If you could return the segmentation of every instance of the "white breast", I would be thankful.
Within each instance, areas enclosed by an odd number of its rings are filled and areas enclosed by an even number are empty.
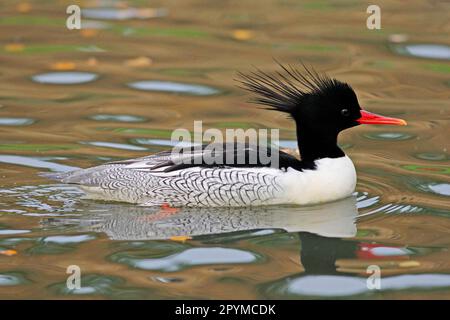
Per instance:
[[[349,157],[346,156],[338,158],[324,158],[315,161],[316,166],[316,170],[305,170],[300,172],[290,168],[287,171],[281,178],[280,183],[285,191],[286,202],[303,205],[327,202],[332,201],[350,196],[354,192],[356,184],[356,172],[353,163]]]

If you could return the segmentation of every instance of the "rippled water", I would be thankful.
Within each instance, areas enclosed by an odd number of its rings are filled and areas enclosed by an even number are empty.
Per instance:
[[[80,84],[90,82],[96,80],[98,76],[94,73],[82,72],[51,72],[47,73],[35,75],[32,78],[33,81],[44,84],[61,84],[65,85],[74,84]]]
[[[129,84],[130,87],[135,89],[147,91],[158,91],[162,92],[175,93],[197,95],[211,95],[219,93],[219,90],[206,86],[189,84],[179,83],[164,81],[138,81]]]
[[[398,12],[397,19],[384,19],[381,31],[365,29],[366,10],[354,1],[325,2],[274,1],[233,3],[211,2],[160,2],[153,9],[140,2],[111,1],[86,3],[82,30],[65,30],[65,8],[72,2],[52,4],[29,0],[27,5],[8,0],[0,4],[1,65],[0,110],[0,298],[83,298],[132,299],[199,298],[272,298],[276,299],[347,298],[377,299],[450,298],[450,208],[449,105],[450,68],[446,30],[448,3],[440,2],[381,3],[382,12]],[[286,206],[232,209],[186,209],[172,210],[86,200],[76,187],[53,183],[38,175],[42,172],[60,172],[153,153],[170,147],[173,128],[193,129],[193,120],[203,120],[204,128],[280,128],[281,147],[295,148],[295,133],[291,121],[283,115],[259,109],[246,103],[248,97],[233,82],[237,70],[248,71],[254,65],[266,70],[275,70],[273,58],[291,63],[302,60],[354,86],[362,106],[371,111],[408,120],[408,127],[362,126],[341,133],[340,145],[354,162],[358,172],[358,183],[354,197],[313,207]],[[381,291],[367,288],[367,267],[373,265],[381,267]],[[67,267],[79,265],[82,277],[80,290],[66,287]]]

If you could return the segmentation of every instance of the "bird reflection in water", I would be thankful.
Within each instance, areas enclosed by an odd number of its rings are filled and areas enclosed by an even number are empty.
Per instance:
[[[195,239],[204,236],[211,237],[230,234],[242,231],[272,231],[276,229],[299,235],[301,246],[300,257],[306,273],[321,273],[332,274],[336,272],[335,260],[341,257],[350,256],[356,246],[354,242],[343,241],[342,238],[350,238],[356,236],[356,218],[358,214],[356,202],[356,197],[349,197],[335,202],[307,207],[289,206],[256,207],[240,208],[191,208],[147,207],[116,204],[112,205],[98,202],[85,202],[89,207],[84,213],[74,218],[47,218],[44,224],[56,226],[75,226],[75,231],[92,231],[104,233],[113,240],[143,241],[141,240]]]
[[[291,233],[298,232],[316,234],[323,237],[344,238],[356,236],[356,227],[355,220],[358,214],[355,197],[351,197],[334,202],[309,207],[287,206],[277,206],[234,208],[188,208],[146,207],[129,205],[93,203],[89,202],[89,208],[74,218],[49,218],[44,221],[46,225],[75,225],[79,231],[92,231],[106,233],[111,240],[163,240],[175,237],[187,237],[192,238],[197,236],[216,235],[239,231],[269,229],[281,229]]]
[[[367,276],[363,270],[348,272],[338,267],[337,262],[347,259],[358,260],[364,265],[371,265],[373,260],[385,259],[394,260],[404,258],[411,254],[406,247],[397,247],[361,242],[355,238],[357,232],[356,223],[358,213],[356,197],[353,196],[339,201],[310,207],[284,206],[238,208],[194,208],[146,207],[130,205],[112,204],[87,201],[84,213],[70,218],[48,218],[42,222],[48,227],[57,226],[73,227],[74,231],[91,231],[104,233],[112,240],[142,241],[146,240],[201,239],[205,236],[209,237],[230,235],[239,231],[283,230],[289,233],[296,233],[299,237],[299,258],[304,271],[260,285],[265,297],[341,297],[370,294],[374,292],[367,287]],[[442,274],[403,274],[391,276],[382,276],[382,290],[401,290],[411,288],[438,288],[450,286],[450,275]]]

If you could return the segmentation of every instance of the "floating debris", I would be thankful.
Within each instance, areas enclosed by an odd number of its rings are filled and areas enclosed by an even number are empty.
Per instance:
[[[393,43],[402,43],[407,41],[409,37],[405,34],[393,34],[388,37],[388,40]]]
[[[0,255],[10,256],[17,255],[17,251],[15,250],[11,250],[11,249],[9,250],[4,250],[0,251]]]
[[[124,64],[129,67],[147,67],[151,65],[152,64],[152,60],[150,58],[143,56],[132,59],[126,60]]]
[[[169,238],[172,241],[182,242],[183,243],[187,241],[187,240],[191,240],[193,238],[189,236],[173,236]]]
[[[7,44],[4,46],[4,50],[7,52],[20,52],[24,51],[25,47],[25,45],[20,43],[9,43],[11,44]]]
[[[52,64],[51,64],[50,68],[53,70],[63,71],[72,70],[76,69],[76,65],[74,62],[66,61],[59,61],[61,62],[56,62]]]
[[[402,268],[408,268],[419,267],[421,265],[420,262],[411,260],[412,261],[405,261],[398,263],[398,266]]]
[[[244,29],[237,29],[232,32],[232,35],[234,39],[243,41],[251,39],[254,35],[252,31]]]
[[[87,38],[91,38],[97,36],[99,32],[97,29],[93,29],[85,28],[87,29],[82,28],[80,31],[81,36]]]
[[[32,7],[32,5],[30,3],[26,2],[22,2],[17,4],[16,9],[19,13],[27,13],[31,11]]]
[[[94,67],[98,65],[98,60],[94,57],[90,57],[86,62],[87,65],[91,67]]]

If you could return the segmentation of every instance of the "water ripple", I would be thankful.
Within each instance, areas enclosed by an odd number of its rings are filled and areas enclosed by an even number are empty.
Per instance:
[[[414,274],[412,275],[404,275],[383,277],[381,281],[381,290],[370,290],[367,285],[367,279],[363,277],[359,277],[338,275],[311,275],[288,278],[270,285],[265,288],[265,293],[271,296],[290,298],[288,297],[347,297],[364,294],[374,294],[378,291],[382,292],[404,290],[426,290],[444,288],[450,287],[450,275],[444,274]]]
[[[32,76],[32,80],[38,83],[47,84],[59,84],[64,85],[77,84],[81,84],[91,82],[99,78],[98,74],[87,72],[48,72],[50,73],[45,73]]]
[[[113,260],[120,263],[124,263],[136,268],[147,270],[155,270],[165,272],[173,272],[196,266],[223,264],[244,264],[253,263],[261,259],[262,257],[256,254],[244,250],[218,247],[207,247],[205,248],[193,248],[185,250],[179,253],[160,258],[142,259],[132,258],[122,254],[116,254],[110,258]]]
[[[146,91],[165,92],[193,95],[200,96],[206,96],[219,94],[221,92],[219,90],[208,86],[202,85],[190,84],[174,82],[164,81],[149,80],[145,81],[139,81],[130,83],[129,86],[134,89]]]

